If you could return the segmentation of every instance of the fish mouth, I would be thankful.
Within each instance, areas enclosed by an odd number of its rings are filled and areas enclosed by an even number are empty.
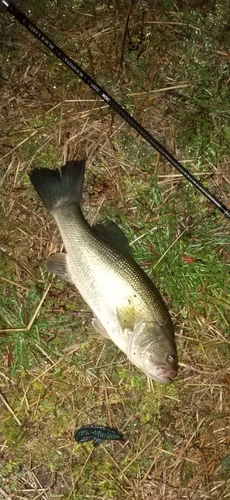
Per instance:
[[[163,367],[158,367],[154,373],[150,373],[146,372],[145,373],[148,377],[157,381],[165,384],[166,385],[170,385],[174,380],[177,374],[177,372],[173,370],[169,370]]]

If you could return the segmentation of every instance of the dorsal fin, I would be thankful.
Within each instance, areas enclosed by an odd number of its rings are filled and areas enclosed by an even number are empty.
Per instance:
[[[130,248],[128,240],[123,232],[117,224],[111,220],[105,220],[104,222],[95,224],[93,228],[96,232],[100,238],[101,238],[106,242],[112,243],[114,247],[118,249],[122,253],[128,255],[132,255],[131,248]]]

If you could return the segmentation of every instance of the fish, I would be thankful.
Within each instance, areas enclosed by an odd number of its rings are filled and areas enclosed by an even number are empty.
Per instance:
[[[103,440],[124,440],[123,434],[116,429],[111,428],[107,426],[94,424],[88,424],[83,426],[75,431],[75,440],[80,443],[81,443],[93,440],[95,446],[99,445]]]
[[[178,358],[173,323],[168,310],[159,292],[150,278],[132,257],[131,250],[127,239],[120,227],[113,221],[107,220],[91,226],[84,216],[81,207],[82,191],[85,169],[85,160],[73,161],[68,162],[59,169],[41,168],[34,168],[29,174],[31,182],[45,206],[55,220],[64,244],[65,252],[60,252],[50,255],[45,263],[48,271],[75,285],[78,291],[93,313],[92,325],[102,336],[110,340],[127,356],[128,360],[150,378],[165,384],[171,384],[176,376],[178,368]]]

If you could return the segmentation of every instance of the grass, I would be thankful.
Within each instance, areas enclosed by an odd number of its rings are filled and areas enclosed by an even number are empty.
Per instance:
[[[1,155],[0,262],[0,385],[0,451],[1,463],[0,496],[9,500],[62,499],[67,500],[100,499],[209,500],[229,498],[229,308],[229,222],[103,103],[8,15],[4,14],[0,19],[3,32],[1,82],[1,106],[2,126],[0,138]],[[70,1],[60,6],[58,2],[23,1],[22,9],[134,116],[225,204],[229,206],[229,157],[228,36],[229,2],[171,1],[116,2]],[[112,344],[100,337],[91,327],[91,312],[71,285],[50,277],[45,270],[44,261],[49,254],[61,249],[61,240],[54,222],[41,205],[29,182],[28,173],[32,166],[59,166],[75,156],[87,158],[87,175],[83,198],[84,211],[90,222],[111,218],[121,225],[131,244],[136,260],[154,280],[163,295],[173,317],[179,354],[180,370],[174,385],[167,387],[149,380]],[[125,443],[106,443],[94,449],[91,443],[79,444],[74,442],[74,429],[91,421],[116,427],[125,434]]]

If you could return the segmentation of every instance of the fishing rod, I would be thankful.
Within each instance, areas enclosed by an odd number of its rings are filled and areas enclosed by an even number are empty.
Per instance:
[[[0,12],[7,11],[35,37],[42,43],[59,59],[71,70],[102,99],[114,110],[140,135],[158,152],[173,166],[198,190],[211,202],[219,209],[223,215],[230,219],[230,210],[223,204],[194,176],[163,146],[134,118],[119,104],[94,80],[72,59],[66,55],[64,51],[59,47],[27,17],[24,13],[17,8],[11,0],[0,0]]]

